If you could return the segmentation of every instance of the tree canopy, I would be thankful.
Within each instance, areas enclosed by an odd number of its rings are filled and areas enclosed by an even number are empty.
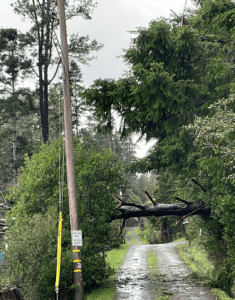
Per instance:
[[[233,128],[234,116],[234,26],[233,18],[234,12],[234,2],[230,0],[223,0],[217,1],[207,0],[198,2],[197,8],[185,15],[177,21],[162,19],[151,21],[148,28],[141,28],[137,30],[129,48],[125,52],[123,58],[127,64],[128,70],[125,76],[119,80],[103,79],[98,80],[89,88],[82,95],[87,102],[100,109],[108,94],[113,109],[117,111],[122,118],[121,132],[123,137],[131,133],[137,132],[148,139],[155,138],[157,143],[152,149],[147,157],[132,164],[132,170],[141,172],[155,171],[157,180],[154,193],[155,203],[142,207],[128,203],[125,199],[119,202],[123,218],[128,215],[162,215],[161,209],[176,211],[180,206],[175,201],[181,201],[181,207],[186,208],[192,201],[199,206],[194,209],[195,214],[200,212],[200,204],[205,203],[205,216],[199,219],[191,218],[192,225],[190,231],[197,235],[195,230],[202,228],[205,233],[201,239],[212,257],[216,257],[217,274],[212,276],[213,285],[218,286],[222,281],[225,288],[230,292],[234,271],[234,205],[232,199],[234,188],[234,132]],[[102,90],[107,82],[112,83],[103,95]]]
[[[199,113],[211,103],[220,98],[228,96],[229,92],[232,87],[233,69],[232,65],[228,63],[223,63],[227,58],[225,49],[218,43],[209,43],[201,38],[199,31],[188,26],[181,27],[171,24],[165,20],[152,20],[148,28],[141,28],[133,34],[137,35],[132,41],[130,48],[126,50],[123,58],[129,68],[126,76],[118,81],[112,80],[97,80],[82,96],[87,99],[87,103],[93,103],[98,111],[105,110],[101,103],[108,105],[106,98],[109,94],[109,102],[123,118],[122,129],[123,136],[133,132],[139,132],[149,138],[163,139],[168,134],[174,133],[177,128],[192,121],[195,113]]]

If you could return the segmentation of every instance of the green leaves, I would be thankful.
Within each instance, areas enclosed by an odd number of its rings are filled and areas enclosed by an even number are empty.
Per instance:
[[[39,294],[45,292],[50,298],[54,291],[49,286],[48,282],[53,282],[55,278],[56,241],[54,239],[54,232],[58,232],[54,222],[50,227],[45,221],[45,230],[49,231],[48,236],[44,229],[37,233],[31,238],[32,234],[43,224],[45,217],[48,221],[57,217],[59,198],[59,157],[62,162],[62,141],[56,141],[53,145],[43,144],[39,152],[34,154],[31,159],[26,158],[25,167],[21,169],[17,190],[12,189],[8,196],[8,200],[16,203],[8,214],[7,220],[11,225],[12,233],[19,234],[19,238],[14,241],[14,235],[10,234],[8,240],[14,250],[19,242],[20,250],[24,254],[24,247],[28,247],[26,253],[32,253],[30,259],[35,261],[37,253],[40,257],[40,265],[36,264],[34,277],[35,285]],[[124,181],[120,171],[121,167],[119,163],[115,161],[108,150],[99,153],[93,150],[85,150],[82,144],[74,140],[74,153],[75,173],[79,227],[83,232],[82,258],[84,273],[84,281],[86,290],[93,287],[109,276],[112,272],[111,268],[106,264],[104,252],[107,246],[111,246],[114,241],[110,220],[115,207],[113,194],[119,191]],[[72,280],[70,264],[72,260],[68,254],[71,248],[67,183],[65,174],[63,221],[63,245],[64,261],[62,260],[62,287],[66,289],[72,285]],[[31,264],[27,267],[25,259],[18,262],[19,280],[23,280],[28,273],[31,277]],[[19,251],[11,250],[9,262],[12,268],[19,255]],[[41,234],[45,234],[44,252],[41,254],[41,245],[34,253],[34,248],[40,243],[42,238]],[[47,238],[52,240],[46,245]],[[16,222],[12,221],[12,217],[16,217]],[[21,239],[30,239],[25,243]],[[33,296],[27,299],[37,299]]]
[[[230,88],[229,77],[232,68],[227,64],[222,64],[217,60],[213,62],[213,57],[218,55],[214,46],[209,46],[201,40],[197,30],[193,30],[188,26],[183,27],[171,26],[164,20],[151,21],[149,28],[140,28],[136,33],[137,37],[133,39],[133,43],[124,55],[124,59],[130,67],[129,77],[121,79],[116,82],[108,79],[98,80],[81,95],[86,98],[88,104],[95,106],[97,115],[105,120],[108,119],[110,107],[115,109],[123,119],[122,136],[138,131],[148,139],[153,138],[163,139],[168,134],[175,133],[180,126],[188,123],[193,117],[195,111],[200,109],[205,103],[215,100],[215,92],[219,95],[227,95]]]

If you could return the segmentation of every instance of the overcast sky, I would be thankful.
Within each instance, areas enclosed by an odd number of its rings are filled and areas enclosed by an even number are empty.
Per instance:
[[[176,1],[166,0],[162,1],[158,0],[97,0],[98,4],[92,15],[92,20],[86,20],[80,17],[77,17],[67,22],[67,26],[68,34],[75,33],[85,36],[89,35],[90,39],[94,39],[105,45],[99,52],[95,53],[96,59],[90,62],[90,67],[86,66],[81,66],[83,77],[83,83],[87,88],[95,79],[102,78],[112,78],[117,79],[123,76],[127,68],[120,57],[123,53],[123,49],[127,49],[130,44],[130,40],[132,36],[129,31],[132,31],[139,27],[148,27],[149,22],[162,16],[169,17],[171,9],[176,12],[183,12],[185,5],[185,1],[187,1],[189,6],[190,0],[175,0]],[[0,16],[0,26],[6,28],[16,28],[23,32],[27,31],[30,27],[30,23],[26,22],[22,22],[22,18],[14,13],[10,4],[15,1],[7,0],[0,0],[1,5]],[[141,151],[137,154],[142,157],[146,152],[149,145],[145,146],[145,143],[141,143]]]

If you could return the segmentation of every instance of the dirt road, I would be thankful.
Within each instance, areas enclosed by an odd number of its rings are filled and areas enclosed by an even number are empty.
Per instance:
[[[182,300],[186,299],[191,300],[214,300],[216,299],[207,288],[199,286],[194,281],[187,280],[186,276],[190,274],[189,270],[181,259],[176,249],[178,245],[183,243],[172,243],[152,245],[142,245],[140,241],[134,233],[134,228],[129,228],[129,229],[133,236],[133,238],[137,240],[138,245],[133,245],[128,235],[127,238],[131,245],[128,251],[123,264],[117,276],[116,291],[116,300],[152,300],[156,299],[159,291],[165,295],[170,295],[170,300]],[[153,280],[153,277],[147,266],[147,255],[148,251],[152,251],[157,255],[158,261],[157,269],[158,273],[157,280]]]

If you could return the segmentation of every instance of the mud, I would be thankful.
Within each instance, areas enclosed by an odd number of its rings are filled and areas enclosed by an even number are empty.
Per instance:
[[[199,286],[194,282],[185,277],[191,273],[179,256],[176,248],[180,243],[174,243],[151,245],[142,245],[140,241],[134,232],[134,228],[129,228],[133,236],[140,245],[133,245],[127,235],[126,238],[130,243],[130,247],[127,253],[122,266],[119,271],[116,282],[116,300],[153,300],[158,295],[158,291],[161,291],[161,295],[171,295],[170,300],[182,300],[186,299],[195,300],[214,300],[216,299],[210,292],[208,288]],[[155,278],[147,266],[147,253],[151,250],[158,256],[158,264],[157,268],[158,274]]]

